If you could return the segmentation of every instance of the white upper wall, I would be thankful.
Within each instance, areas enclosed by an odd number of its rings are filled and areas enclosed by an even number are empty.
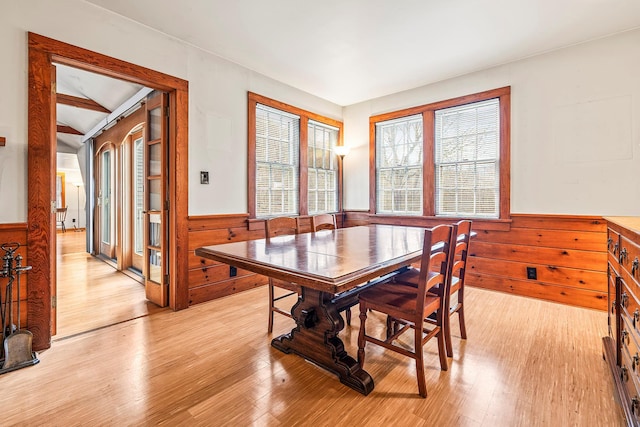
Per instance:
[[[368,209],[369,116],[511,85],[511,212],[516,213],[597,215],[640,215],[640,30],[635,30],[430,85],[350,106],[344,109],[345,145],[351,146],[351,153],[345,159],[345,209]]]
[[[0,72],[0,91],[3,95],[0,104],[0,135],[7,138],[6,146],[0,148],[0,223],[26,222],[27,215],[27,32],[32,32],[172,75],[189,81],[189,215],[247,212],[247,91],[252,91],[332,118],[341,119],[342,111],[341,107],[265,77],[124,18],[80,0],[26,0],[16,1],[0,0],[0,57],[4,58]],[[210,171],[210,185],[199,185],[199,171]]]

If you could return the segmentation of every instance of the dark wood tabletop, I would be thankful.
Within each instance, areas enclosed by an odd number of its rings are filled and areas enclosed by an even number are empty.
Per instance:
[[[268,240],[264,239],[253,240],[208,246],[196,249],[194,254],[268,276],[297,283],[302,286],[334,294],[347,290],[366,281],[398,269],[419,259],[421,255],[425,228],[390,225],[370,225],[276,237]]]

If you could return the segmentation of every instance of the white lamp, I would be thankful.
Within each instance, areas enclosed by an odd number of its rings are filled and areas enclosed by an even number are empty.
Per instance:
[[[74,226],[76,232],[81,231],[80,228],[80,211],[79,207],[80,203],[79,202],[79,190],[80,186],[83,186],[83,182],[75,182],[74,185],[76,186],[77,190],[77,222]]]
[[[349,153],[350,149],[349,147],[342,145],[338,145],[333,148],[335,153],[340,159],[340,193],[341,201],[340,205],[341,221],[341,226],[344,227],[345,219],[345,215],[343,203],[344,201],[343,190],[344,186],[343,179],[343,161],[345,156]]]
[[[350,149],[348,146],[340,145],[339,146],[335,146],[334,149],[335,154],[339,156],[342,159],[349,153]]]

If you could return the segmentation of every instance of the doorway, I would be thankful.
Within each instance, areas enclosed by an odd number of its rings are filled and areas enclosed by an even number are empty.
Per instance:
[[[54,63],[59,63],[129,81],[135,82],[168,93],[169,130],[167,137],[167,175],[164,180],[170,202],[166,209],[167,225],[167,279],[164,283],[169,289],[168,305],[175,310],[187,308],[189,304],[188,291],[188,197],[187,193],[188,179],[188,82],[174,77],[29,32],[28,191],[28,211],[27,250],[29,261],[34,267],[30,275],[28,284],[27,317],[28,327],[34,333],[33,345],[34,351],[51,347],[51,337],[55,333],[56,295],[55,159],[56,147],[55,74]]]

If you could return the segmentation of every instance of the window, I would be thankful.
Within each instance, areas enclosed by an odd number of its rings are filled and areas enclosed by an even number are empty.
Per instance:
[[[324,212],[335,212],[339,210],[340,202],[339,192],[340,174],[337,158],[334,152],[334,147],[341,144],[343,123],[249,92],[248,123],[248,136],[249,176],[248,180],[249,214],[250,218],[264,218],[283,215],[306,215]]]
[[[435,111],[435,214],[456,217],[460,216],[497,218],[499,214],[499,153],[500,133],[499,100],[495,98],[490,100]]]
[[[382,213],[420,215],[422,211],[423,130],[422,116],[418,115],[382,122],[376,124],[377,193],[378,207],[377,212]]]
[[[313,214],[329,212],[336,212],[338,208],[337,192],[338,175],[337,158],[334,151],[339,135],[339,129],[313,121],[309,121],[308,130],[308,208],[309,214]]]
[[[255,135],[256,141],[256,216],[263,217],[281,215],[297,215],[299,210],[298,200],[299,148],[300,144],[299,129],[300,117],[262,105],[257,103],[255,115],[256,127]]]
[[[371,175],[373,193],[371,210],[377,214],[504,219],[509,217],[510,193],[510,119],[510,88],[506,87],[481,93],[376,116],[370,118],[370,128],[375,137],[371,144],[374,171]]]

